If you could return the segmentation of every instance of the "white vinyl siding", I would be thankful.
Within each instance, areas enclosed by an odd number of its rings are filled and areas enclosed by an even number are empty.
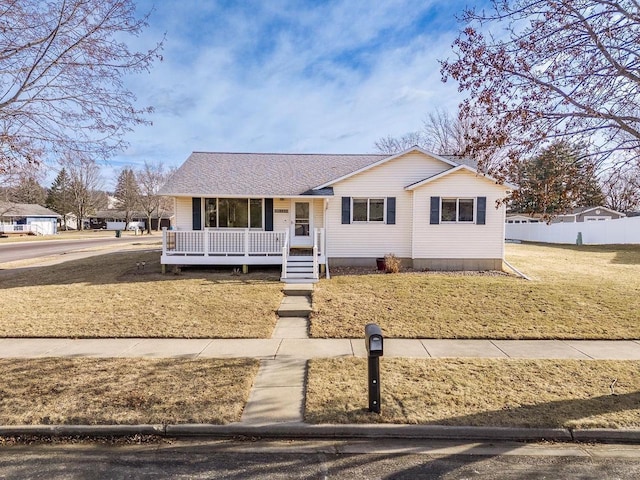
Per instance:
[[[503,258],[504,248],[504,207],[502,203],[496,210],[496,201],[504,197],[506,188],[484,179],[471,172],[461,170],[427,184],[414,190],[415,198],[414,258],[449,258],[466,259]],[[486,216],[484,225],[478,225],[473,222],[444,222],[434,225],[430,224],[430,197],[470,199],[474,198],[474,219],[476,218],[477,198],[482,196],[486,197]],[[465,196],[457,197],[455,193],[461,193]]]
[[[412,152],[354,176],[333,185],[334,197],[330,199],[327,213],[327,251],[330,257],[379,257],[392,252],[399,257],[410,258],[412,249],[412,192],[404,190],[406,186],[437,174],[451,167],[447,164],[418,152]],[[342,224],[341,197],[360,198],[396,198],[396,223],[392,225],[381,222],[353,222],[349,224]]]
[[[177,197],[175,203],[176,212],[175,210],[176,228],[178,230],[192,230],[192,197]]]

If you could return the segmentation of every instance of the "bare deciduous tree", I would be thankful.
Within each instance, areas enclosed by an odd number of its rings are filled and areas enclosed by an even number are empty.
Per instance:
[[[123,135],[136,125],[146,123],[145,116],[151,108],[136,108],[134,95],[124,87],[123,78],[126,74],[147,71],[158,56],[161,43],[146,52],[132,51],[124,40],[129,36],[138,36],[146,26],[146,17],[137,19],[134,0],[0,0],[0,173],[30,162],[36,163],[49,156],[59,156],[60,152],[103,159],[124,147]]]
[[[640,167],[633,167],[622,170],[613,170],[602,182],[602,188],[605,199],[605,206],[614,210],[627,213],[637,211],[640,207]]]
[[[425,142],[421,132],[417,131],[415,132],[410,132],[398,138],[390,135],[379,139],[374,144],[376,149],[381,153],[387,154],[391,155],[408,149],[415,146],[422,147]]]
[[[156,213],[158,218],[157,230],[160,230],[160,225],[163,213],[166,208],[164,198],[157,193],[167,180],[167,174],[162,163],[150,163],[145,161],[143,166],[136,174],[140,189],[140,205],[147,218],[147,232],[151,235],[151,222],[153,214]]]
[[[638,157],[640,150],[640,6],[636,0],[494,0],[489,9],[465,11],[462,18],[466,24],[454,43],[455,59],[442,61],[443,81],[452,77],[469,96],[460,106],[462,116],[472,119],[470,142],[467,149],[484,159],[497,149],[506,148],[508,159],[515,161],[538,152],[552,141],[563,140],[597,145],[592,154],[603,160],[610,152],[619,152],[618,162],[623,163]]]
[[[473,153],[469,147],[469,139],[472,135],[471,129],[472,122],[467,118],[459,116],[455,117],[445,110],[438,109],[428,114],[423,123],[422,130],[410,133],[398,138],[390,136],[382,138],[375,142],[376,149],[382,153],[393,154],[406,150],[414,146],[420,147],[427,151],[441,155],[462,157],[469,156]],[[500,151],[496,151],[493,155],[488,156],[482,167],[485,171],[491,171],[497,162]]]
[[[107,201],[106,196],[102,190],[103,183],[100,168],[94,159],[80,156],[66,155],[60,162],[69,174],[70,180],[70,188],[72,200],[72,211],[77,219],[77,226],[78,230],[84,230],[83,220],[90,214],[105,206]]]

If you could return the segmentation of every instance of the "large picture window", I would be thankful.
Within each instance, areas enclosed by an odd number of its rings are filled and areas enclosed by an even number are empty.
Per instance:
[[[353,198],[352,203],[352,222],[384,222],[385,202],[385,198]]]
[[[475,200],[472,198],[443,198],[441,201],[441,223],[454,222],[470,223],[474,222],[474,207]]]
[[[252,228],[259,229],[263,228],[263,199],[223,198],[205,198],[205,227],[214,228]]]

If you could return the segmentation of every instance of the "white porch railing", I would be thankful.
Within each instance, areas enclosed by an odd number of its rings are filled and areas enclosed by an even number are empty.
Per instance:
[[[282,270],[281,277],[283,280],[287,278],[287,263],[289,255],[289,238],[288,231],[286,231],[285,243],[282,250]]]
[[[0,224],[0,232],[5,233],[28,233],[32,231],[31,225],[25,224]]]
[[[313,278],[317,280],[319,277],[319,269],[318,254],[322,251],[320,246],[323,245],[323,241],[324,229],[320,229],[316,228],[314,231],[314,243],[312,251],[313,265]]]
[[[164,229],[163,234],[163,255],[234,256],[275,255],[282,255],[284,246],[288,244],[288,231],[273,232],[244,230],[232,230],[172,231]]]

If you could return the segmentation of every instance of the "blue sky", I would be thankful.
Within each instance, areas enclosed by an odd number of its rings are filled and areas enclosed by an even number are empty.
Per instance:
[[[139,0],[139,12],[152,11],[148,28],[135,41],[134,48],[148,49],[166,33],[163,61],[155,64],[150,73],[127,78],[127,85],[136,95],[140,106],[153,105],[156,111],[149,117],[154,126],[137,128],[126,137],[131,147],[105,163],[105,176],[110,177],[124,165],[138,167],[146,160],[178,167],[193,150],[220,151],[334,153],[364,153],[374,151],[374,141],[386,135],[399,135],[419,129],[426,115],[437,108],[454,111],[461,98],[455,83],[441,83],[438,60],[451,56],[451,45],[459,27],[455,17],[468,2],[453,0],[448,2],[404,0],[393,0],[376,2],[353,0],[316,1],[270,0],[266,1]],[[108,177],[105,187],[113,189],[113,181]]]

